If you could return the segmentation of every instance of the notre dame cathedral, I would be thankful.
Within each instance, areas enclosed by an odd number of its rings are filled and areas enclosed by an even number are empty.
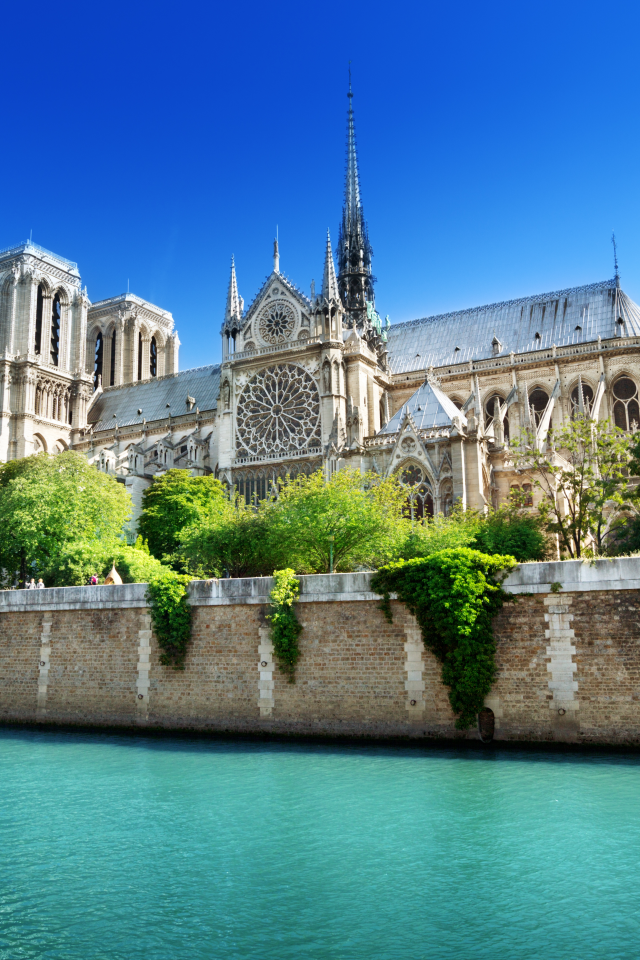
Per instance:
[[[455,501],[478,510],[505,500],[521,479],[510,462],[509,447],[524,427],[544,445],[550,426],[558,427],[578,409],[598,419],[610,418],[624,430],[635,430],[640,418],[640,309],[622,292],[617,271],[612,280],[392,325],[377,312],[372,267],[373,252],[363,211],[357,162],[352,94],[349,90],[346,189],[337,244],[337,274],[330,240],[327,236],[321,290],[304,293],[281,272],[276,241],[272,271],[246,311],[240,295],[233,261],[222,330],[223,362],[178,372],[178,337],[171,314],[129,293],[91,304],[75,264],[30,242],[0,251],[0,461],[72,448],[83,452],[98,469],[112,474],[129,488],[138,511],[143,490],[155,476],[172,467],[218,476],[248,499],[266,497],[275,478],[323,469],[328,476],[346,466],[400,475],[416,517],[448,512]],[[533,504],[533,492],[525,488],[526,501]]]

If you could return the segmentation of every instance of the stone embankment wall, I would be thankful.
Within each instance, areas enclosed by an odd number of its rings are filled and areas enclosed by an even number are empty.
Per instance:
[[[424,647],[416,623],[402,604],[392,601],[394,623],[385,621],[366,573],[304,577],[298,613],[303,629],[295,684],[289,684],[275,664],[265,615],[271,581],[265,578],[192,583],[193,635],[183,673],[160,665],[142,585],[0,592],[0,720],[252,732],[430,738],[457,736],[447,694],[440,680],[440,665]],[[571,562],[521,565],[505,583],[518,602],[506,604],[494,623],[499,675],[486,704],[495,714],[495,739],[640,744],[640,558],[586,564]],[[561,592],[550,592],[553,583],[562,583]],[[461,735],[477,739],[476,729]]]

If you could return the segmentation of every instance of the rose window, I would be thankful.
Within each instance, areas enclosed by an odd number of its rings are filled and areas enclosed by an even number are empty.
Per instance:
[[[259,316],[259,333],[265,341],[274,345],[282,343],[291,338],[295,327],[296,315],[292,307],[285,301],[276,301],[265,308]]]
[[[320,406],[318,390],[315,381],[303,368],[292,364],[282,364],[262,370],[249,381],[240,395],[237,410],[237,449],[240,456],[244,455],[273,457],[305,452],[308,448],[319,447],[321,442],[320,425]]]

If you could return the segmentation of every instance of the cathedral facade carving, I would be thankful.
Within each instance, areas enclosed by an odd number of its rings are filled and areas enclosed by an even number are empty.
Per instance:
[[[222,363],[178,372],[179,341],[171,314],[129,293],[91,304],[81,285],[77,265],[30,242],[0,252],[0,461],[44,451],[81,450],[97,468],[117,476],[130,490],[138,510],[142,492],[154,476],[174,467],[219,477],[249,500],[267,496],[276,478],[323,469],[327,476],[348,466],[399,476],[407,489],[408,507],[415,518],[449,513],[456,501],[479,511],[506,500],[512,487],[527,487],[512,466],[509,450],[524,428],[540,443],[578,411],[635,432],[640,421],[640,309],[622,290],[618,278],[575,288],[392,325],[376,309],[371,243],[363,211],[356,153],[352,96],[349,90],[347,171],[335,266],[330,238],[326,236],[322,289],[305,294],[283,274],[276,240],[271,274],[245,311],[233,260],[222,329]],[[526,502],[533,506],[536,492],[523,488]]]

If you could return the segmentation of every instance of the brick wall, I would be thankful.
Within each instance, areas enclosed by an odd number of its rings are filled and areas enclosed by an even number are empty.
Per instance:
[[[295,684],[289,684],[274,662],[265,612],[270,581],[235,581],[225,588],[199,586],[192,591],[194,611],[192,638],[184,672],[161,666],[144,599],[144,584],[118,596],[119,587],[68,595],[59,591],[42,591],[38,597],[0,597],[0,671],[0,720],[203,729],[226,731],[379,736],[458,737],[437,661],[424,647],[413,619],[401,604],[393,600],[394,623],[385,621],[375,596],[364,591],[362,581],[306,577],[297,615],[304,626]],[[544,582],[534,595],[520,595],[495,618],[498,676],[486,704],[495,714],[495,739],[640,743],[640,589],[579,589],[553,594]],[[477,738],[475,729],[464,736]]]

